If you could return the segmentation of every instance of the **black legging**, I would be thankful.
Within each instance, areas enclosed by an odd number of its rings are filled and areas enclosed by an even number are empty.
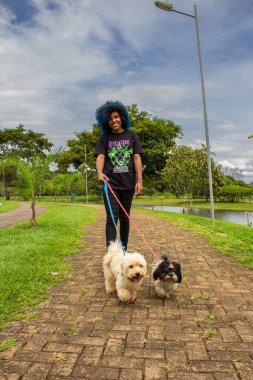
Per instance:
[[[119,219],[120,222],[120,238],[125,249],[127,249],[130,225],[129,220],[108,188],[108,193],[111,206],[116,225]],[[109,242],[116,240],[117,232],[113,223],[105,194],[103,189],[103,194],[105,207],[107,216],[106,225],[106,245],[108,248]],[[134,193],[134,190],[113,190],[115,194],[128,214],[130,214],[131,205]]]

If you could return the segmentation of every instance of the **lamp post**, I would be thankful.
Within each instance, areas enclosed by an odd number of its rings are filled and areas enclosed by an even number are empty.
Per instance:
[[[87,162],[86,157],[86,144],[85,146],[85,181],[86,197],[86,203],[88,203],[88,188],[87,173],[87,164],[86,160]]]
[[[167,2],[159,1],[155,1],[155,5],[159,8],[166,11],[172,11],[195,19],[196,31],[198,51],[198,54],[201,80],[202,94],[203,105],[204,121],[205,128],[206,146],[207,153],[208,171],[209,187],[210,205],[211,221],[214,226],[215,221],[214,216],[213,190],[212,179],[211,161],[210,146],[209,139],[208,122],[206,104],[205,90],[204,83],[204,79],[202,61],[201,52],[200,41],[198,21],[197,7],[198,6],[194,5],[194,15],[175,10],[172,4]]]

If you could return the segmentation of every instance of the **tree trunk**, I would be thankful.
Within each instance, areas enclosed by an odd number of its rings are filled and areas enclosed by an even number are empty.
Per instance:
[[[6,200],[10,200],[10,193],[6,188],[5,190],[5,198]]]
[[[31,226],[34,227],[36,226],[36,221],[35,206],[35,197],[33,197],[32,200],[31,208],[32,210],[32,216],[30,220],[31,222]]]

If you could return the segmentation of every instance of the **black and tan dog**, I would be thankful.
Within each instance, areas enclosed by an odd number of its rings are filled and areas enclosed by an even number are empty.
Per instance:
[[[160,260],[154,263],[153,268],[153,275],[155,290],[159,298],[169,297],[172,291],[176,289],[178,285],[182,280],[181,268],[180,264],[174,261],[170,261],[167,256],[162,256]]]

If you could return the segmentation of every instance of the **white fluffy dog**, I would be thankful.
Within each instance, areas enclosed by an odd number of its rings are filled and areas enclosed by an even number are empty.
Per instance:
[[[103,266],[105,281],[105,286],[107,294],[112,294],[116,289],[120,301],[132,303],[135,301],[138,289],[139,289],[142,281],[147,272],[147,264],[145,259],[139,252],[129,253],[123,254],[119,241],[115,241],[110,243],[108,250],[103,260]]]

